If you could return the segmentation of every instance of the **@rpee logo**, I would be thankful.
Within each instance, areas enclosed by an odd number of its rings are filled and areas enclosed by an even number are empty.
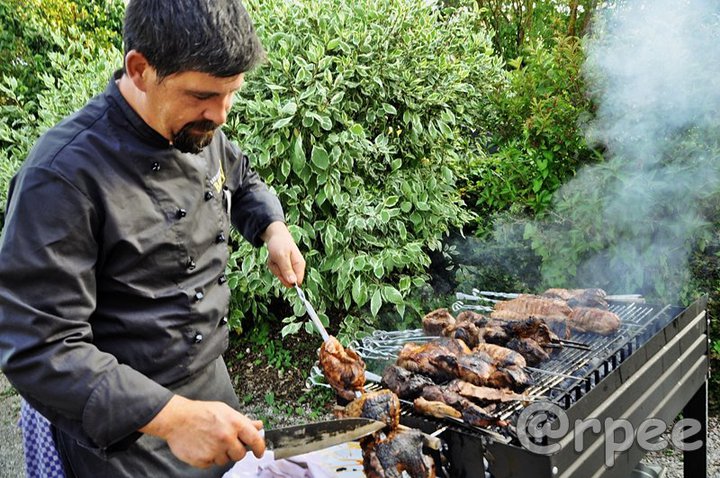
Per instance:
[[[551,402],[533,402],[520,413],[517,423],[517,435],[522,446],[533,453],[551,455],[560,451],[562,446],[558,441],[571,438],[575,452],[581,453],[595,441],[600,434],[604,437],[604,460],[607,467],[614,466],[616,454],[628,450],[636,443],[645,451],[660,451],[671,445],[676,449],[682,451],[696,451],[704,445],[702,440],[690,440],[702,430],[701,422],[694,419],[682,419],[670,425],[658,418],[647,418],[635,427],[629,420],[608,418],[603,419],[591,418],[576,420],[572,429],[570,421],[564,409]],[[670,439],[664,438],[669,430]]]

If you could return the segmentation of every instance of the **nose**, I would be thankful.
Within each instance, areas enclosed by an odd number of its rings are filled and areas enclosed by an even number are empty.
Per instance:
[[[230,95],[219,97],[207,107],[203,115],[205,119],[212,121],[220,126],[225,123],[227,119],[227,116],[232,106],[234,96]]]

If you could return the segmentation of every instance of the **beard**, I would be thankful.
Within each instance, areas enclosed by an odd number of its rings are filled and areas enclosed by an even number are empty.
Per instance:
[[[173,136],[172,145],[183,153],[190,153],[197,154],[211,142],[213,138],[215,130],[220,126],[209,120],[203,120],[189,123],[182,127],[182,129]]]

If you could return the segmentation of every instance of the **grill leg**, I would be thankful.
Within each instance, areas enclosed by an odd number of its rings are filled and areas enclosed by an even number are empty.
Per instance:
[[[686,440],[693,438],[702,440],[702,445],[699,449],[692,451],[684,451],[683,458],[684,478],[704,477],[707,476],[707,432],[708,410],[708,391],[707,382],[706,380],[683,409],[683,418],[697,420],[701,426],[700,432],[694,437],[686,437]]]

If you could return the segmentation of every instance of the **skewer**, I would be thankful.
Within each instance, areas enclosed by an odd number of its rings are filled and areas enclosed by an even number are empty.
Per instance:
[[[321,335],[324,342],[328,342],[330,339],[330,337],[310,302],[307,300],[303,291],[299,286],[300,285],[295,284],[295,288],[299,297],[303,303],[305,307],[307,312],[311,319],[315,327]]]
[[[559,377],[564,378],[579,380],[586,381],[590,379],[586,377],[579,377],[572,375],[556,372],[541,369],[533,367],[527,366],[524,369],[540,373]]]
[[[571,341],[563,339],[559,339],[559,344],[564,347],[572,348],[589,351],[593,349],[588,345],[580,342]]]

